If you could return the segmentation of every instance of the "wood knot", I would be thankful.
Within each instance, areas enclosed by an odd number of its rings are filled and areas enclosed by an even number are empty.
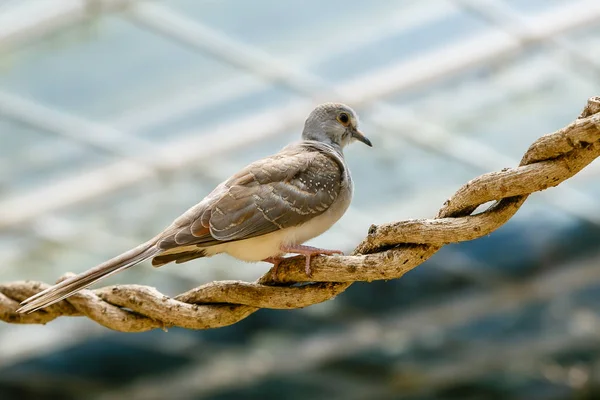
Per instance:
[[[600,96],[596,96],[589,99],[588,98],[588,102],[581,114],[579,115],[578,119],[585,118],[598,113],[600,112]]]
[[[373,224],[369,227],[368,234],[368,235],[372,235],[376,234],[377,230],[377,225]]]

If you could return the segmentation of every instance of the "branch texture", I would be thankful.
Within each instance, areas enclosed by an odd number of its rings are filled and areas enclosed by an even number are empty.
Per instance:
[[[556,186],[576,174],[600,155],[600,97],[590,98],[581,115],[571,124],[534,142],[525,153],[519,166],[481,175],[461,187],[442,207],[434,219],[418,219],[371,226],[368,235],[350,256],[315,257],[312,262],[312,277],[308,278],[304,272],[304,257],[291,257],[281,264],[274,278],[270,270],[256,282],[226,281],[211,282],[172,298],[164,295],[154,288],[137,285],[118,285],[92,290],[85,290],[47,308],[31,314],[19,314],[15,312],[21,301],[49,287],[46,283],[27,281],[0,284],[0,320],[10,323],[45,324],[60,316],[85,316],[108,328],[120,331],[137,332],[173,326],[195,329],[216,328],[236,323],[261,308],[284,309],[300,308],[325,301],[343,292],[352,282],[395,279],[424,262],[446,244],[471,240],[487,235],[506,223],[517,211],[531,193]],[[490,201],[496,202],[483,212],[473,215],[476,208]]]

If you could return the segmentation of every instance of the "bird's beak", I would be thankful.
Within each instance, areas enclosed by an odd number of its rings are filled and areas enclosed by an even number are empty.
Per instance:
[[[371,142],[362,132],[357,129],[353,129],[352,132],[352,137],[361,142],[369,146],[370,147],[372,147],[372,143]]]

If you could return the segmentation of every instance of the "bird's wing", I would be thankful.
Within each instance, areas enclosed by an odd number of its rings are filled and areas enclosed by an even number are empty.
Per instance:
[[[165,233],[158,246],[170,255],[176,253],[180,248],[188,259],[195,252],[201,253],[201,248],[227,242],[251,238],[286,228],[300,225],[325,212],[335,201],[340,193],[345,167],[339,158],[311,146],[303,145],[295,145],[287,148],[275,155],[252,163],[218,187],[202,202],[184,214]],[[177,261],[177,257],[170,256],[168,261]]]

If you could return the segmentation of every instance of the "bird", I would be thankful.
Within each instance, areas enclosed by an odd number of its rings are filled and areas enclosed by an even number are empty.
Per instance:
[[[340,250],[331,250],[308,246],[302,244],[324,233],[340,219],[349,207],[353,194],[353,182],[342,150],[350,143],[359,141],[372,148],[372,143],[358,128],[359,119],[355,111],[347,105],[340,103],[323,103],[312,110],[305,121],[300,141],[287,145],[277,153],[249,164],[220,184],[202,200],[173,221],[166,229],[148,241],[84,272],[70,277],[24,300],[17,312],[31,313],[58,302],[103,279],[120,272],[148,259],[152,259],[152,265],[158,267],[172,262],[179,263],[223,253],[248,262],[266,261],[273,264],[273,275],[286,254],[296,254],[305,256],[305,273],[310,277],[312,273],[310,265],[312,256],[342,254]]]

